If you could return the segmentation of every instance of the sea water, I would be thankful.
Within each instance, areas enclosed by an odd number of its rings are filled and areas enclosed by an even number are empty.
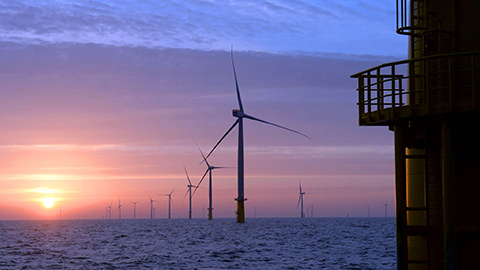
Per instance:
[[[234,219],[215,219],[211,221],[203,219],[179,219],[165,220],[161,219],[113,220],[52,220],[30,221],[0,221],[0,269],[264,269],[392,269],[396,268],[395,255],[395,218],[250,218],[243,224],[236,223]]]

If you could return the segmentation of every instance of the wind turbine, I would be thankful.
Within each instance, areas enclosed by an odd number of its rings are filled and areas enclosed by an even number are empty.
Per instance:
[[[132,204],[133,202],[134,208],[134,219],[136,219],[136,204],[141,200],[136,201],[136,202],[129,200]]]
[[[171,196],[176,188],[176,187],[168,194],[164,194],[164,196],[168,196],[169,198],[168,216],[168,219],[171,219],[171,203],[173,203],[173,198],[172,200]]]
[[[236,73],[233,56],[233,47],[232,45],[231,57],[233,70],[235,81],[237,98],[239,109],[232,109],[232,115],[238,119],[234,123],[221,138],[217,143],[212,149],[206,158],[208,158],[216,148],[238,123],[238,156],[237,160],[238,164],[237,168],[238,170],[238,197],[234,199],[237,201],[237,211],[236,211],[238,223],[245,223],[245,212],[244,201],[246,200],[244,194],[244,150],[243,127],[243,119],[245,118],[267,124],[293,132],[301,135],[309,139],[310,139],[307,135],[291,129],[269,122],[260,119],[246,114],[245,115],[243,105],[241,99]]]
[[[63,218],[62,217],[62,212],[63,214],[62,208],[60,208],[59,213],[59,219]]]
[[[121,210],[122,204],[121,206],[120,197],[119,199],[118,210],[118,215],[120,220],[121,218]]]
[[[387,200],[384,205],[385,207],[385,217],[387,217],[387,210],[388,204],[388,200]]]
[[[108,207],[108,219],[111,219],[112,203],[111,201],[111,203]]]
[[[307,206],[307,210],[306,215],[307,218],[311,216],[309,216],[310,214],[310,206]]]
[[[303,206],[304,206],[303,197],[305,194],[305,192],[302,192],[301,184],[299,181],[299,200],[297,204],[297,210],[299,205],[301,202],[301,218],[304,218],[305,216],[305,214],[303,210],[304,209]]]
[[[189,183],[187,186],[188,188],[186,193],[184,197],[185,198],[189,193],[189,219],[192,219],[192,190],[191,192],[192,187],[198,188],[197,187],[199,186],[196,186],[192,185],[191,180],[190,181],[188,173],[185,167],[184,165],[184,169],[186,174],[187,179]]]
[[[367,213],[367,217],[370,217],[370,206],[372,205],[367,205],[369,206],[366,206],[368,210]]]
[[[209,176],[209,199],[208,216],[208,220],[212,220],[213,218],[213,209],[212,190],[212,171],[215,169],[227,168],[225,167],[219,167],[211,166],[208,162],[202,151],[197,143],[195,142],[203,158],[203,162],[201,163],[205,162],[207,166],[207,169],[195,189],[194,194],[204,179],[208,172]]]
[[[315,203],[313,203],[310,207],[311,213],[310,217],[313,218],[313,207]]]
[[[149,204],[151,208],[151,219],[155,218],[154,217],[154,213],[153,202],[157,202],[156,201],[152,199],[150,195],[149,194],[150,202]]]

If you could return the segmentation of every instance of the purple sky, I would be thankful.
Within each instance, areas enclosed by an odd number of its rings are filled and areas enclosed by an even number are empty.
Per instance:
[[[158,194],[169,193],[175,186],[173,216],[187,216],[186,183],[182,165],[186,166],[195,183],[206,170],[193,140],[198,142],[203,151],[208,152],[234,121],[230,110],[238,108],[229,50],[233,43],[238,80],[246,113],[306,133],[312,141],[283,130],[249,121],[245,123],[247,218],[253,215],[253,207],[257,207],[257,216],[297,216],[298,182],[302,182],[307,206],[315,203],[315,216],[365,216],[369,204],[371,216],[383,216],[385,200],[389,200],[389,214],[394,217],[393,160],[393,134],[384,127],[357,127],[356,81],[349,78],[351,74],[382,63],[405,58],[407,39],[395,34],[395,1],[300,1],[286,1],[155,1],[0,1],[0,126],[0,192],[4,198],[0,219],[56,217],[61,206],[65,218],[103,218],[107,205],[122,198],[126,218],[134,208],[127,200],[143,200],[137,205],[138,217],[148,217],[148,193],[159,199],[157,217],[166,217],[167,199]],[[236,168],[214,171],[214,205],[216,217],[234,217],[236,190]],[[219,147],[210,159],[211,165],[236,167],[236,129]],[[207,191],[200,189],[194,197],[194,217],[202,217],[202,208],[207,206]],[[46,210],[39,201],[46,196],[58,199],[54,208]]]

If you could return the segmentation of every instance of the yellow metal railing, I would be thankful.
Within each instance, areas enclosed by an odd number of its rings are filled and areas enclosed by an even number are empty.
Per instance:
[[[466,112],[478,109],[480,102],[480,77],[480,51],[471,53],[463,53],[431,56],[388,63],[360,72],[351,76],[353,78],[358,78],[358,88],[360,125],[387,125],[390,120],[433,114],[456,112]]]

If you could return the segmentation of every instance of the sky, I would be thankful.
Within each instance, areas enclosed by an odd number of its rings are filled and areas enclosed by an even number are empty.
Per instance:
[[[107,205],[113,205],[112,217],[118,217],[119,199],[122,205],[122,218],[133,218],[133,201],[137,201],[137,218],[150,217],[149,196],[153,198],[157,218],[167,218],[168,198],[164,195],[173,191],[172,217],[183,218],[188,216],[187,182],[183,167],[187,168],[193,183],[198,183],[206,169],[195,141],[206,154],[233,123],[232,110],[238,108],[230,52],[233,44],[235,65],[245,113],[305,133],[312,140],[272,126],[246,120],[244,125],[246,218],[252,217],[256,208],[257,217],[290,217],[301,216],[297,207],[300,181],[305,195],[305,208],[314,204],[314,217],[366,216],[370,205],[370,216],[384,216],[384,204],[388,200],[389,216],[394,216],[393,134],[385,127],[358,127],[357,81],[349,75],[377,65],[406,58],[407,38],[395,34],[395,2],[390,0],[340,1],[275,0],[229,1],[202,0],[194,1],[81,1],[56,0],[0,1],[0,195],[0,219],[58,219],[61,208],[63,218],[105,218]],[[237,135],[236,128],[209,158],[210,165],[228,167],[213,171],[214,217],[235,218]],[[209,203],[206,180],[193,196],[193,218],[202,218]],[[54,207],[46,208],[42,202],[46,198],[54,198]]]

